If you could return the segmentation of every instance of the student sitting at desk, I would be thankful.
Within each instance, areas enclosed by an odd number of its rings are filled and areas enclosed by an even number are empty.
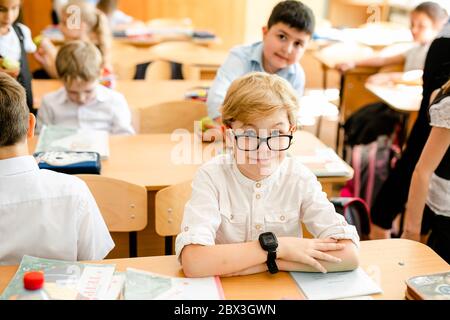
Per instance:
[[[443,87],[430,107],[429,111],[432,129],[418,162],[413,173],[405,214],[405,225],[402,238],[421,241],[421,233],[422,219],[425,212],[432,217],[431,229],[431,233],[427,244],[432,248],[445,260],[450,264],[450,194],[449,196],[450,187],[450,79]]]
[[[59,76],[64,83],[64,87],[55,92],[45,95],[42,99],[42,105],[38,112],[37,125],[37,132],[40,132],[43,125],[58,125],[68,127],[93,129],[106,131],[114,135],[131,135],[135,133],[131,123],[131,114],[125,97],[121,94],[103,86],[99,82],[102,63],[102,57],[96,46],[89,42],[73,41],[64,45],[58,53],[56,60],[56,67]]]
[[[110,251],[114,244],[94,199],[85,183],[76,177],[45,170],[40,170],[34,158],[29,156],[27,139],[32,138],[34,134],[35,116],[29,113],[24,89],[10,76],[0,73],[0,212],[0,264],[11,265],[20,263],[24,254],[45,258],[71,261],[84,260],[102,260]]]
[[[104,85],[110,87],[114,87],[114,82],[112,62],[112,34],[108,24],[108,20],[105,15],[92,4],[82,0],[71,0],[61,8],[61,20],[59,26],[65,41],[81,40],[86,41],[90,41],[98,47],[101,53],[103,58],[101,78]],[[35,78],[51,78],[55,79],[58,78],[55,62],[58,50],[48,38],[43,38],[34,56],[46,71],[35,74]],[[75,14],[79,14],[78,20]],[[72,9],[77,7],[77,10]]]
[[[27,57],[27,53],[32,53],[36,51],[36,46],[32,41],[30,29],[26,26],[17,22],[19,15],[22,0],[0,0],[0,71],[9,74],[18,80],[26,90],[27,96],[27,102],[30,112],[37,114],[33,106],[32,86],[31,85],[32,78]],[[10,66],[4,61],[5,59],[15,62],[19,62],[18,66]]]
[[[393,65],[403,64],[403,71],[423,70],[427,53],[431,43],[445,24],[448,18],[446,10],[436,3],[432,2],[424,2],[417,6],[411,13],[410,18],[411,24],[410,28],[415,44],[412,48],[405,53],[388,56],[381,55],[358,61],[350,61],[336,65],[336,68],[342,72],[345,72],[356,67],[381,67]],[[367,81],[374,83],[384,83],[400,81],[403,73],[391,72],[372,75]]]
[[[114,31],[118,28],[125,28],[133,23],[134,21],[133,17],[129,16],[117,8],[118,4],[118,0],[100,0],[97,5],[97,8],[105,14],[109,21],[110,28]]]
[[[260,72],[249,74],[234,81],[231,85],[224,102],[222,113],[223,121],[227,128],[226,137],[228,144],[233,146],[234,152],[220,155],[202,166],[194,178],[192,196],[185,208],[181,230],[176,240],[176,253],[182,264],[185,275],[189,277],[198,277],[214,275],[241,275],[267,271],[274,273],[278,270],[322,272],[350,270],[358,267],[358,254],[359,238],[355,227],[347,224],[343,216],[336,213],[334,207],[328,200],[314,174],[294,158],[286,156],[296,129],[299,101],[296,93],[287,81],[278,76]],[[317,239],[302,239],[302,222]]]
[[[298,1],[282,1],[274,7],[266,27],[263,28],[263,41],[249,45],[241,46],[232,49],[228,58],[220,68],[209,92],[207,101],[209,117],[219,123],[221,122],[220,108],[224,100],[227,91],[232,81],[248,73],[256,71],[279,75],[289,81],[300,97],[303,93],[305,82],[305,74],[299,62],[305,51],[314,29],[314,15],[310,8]]]

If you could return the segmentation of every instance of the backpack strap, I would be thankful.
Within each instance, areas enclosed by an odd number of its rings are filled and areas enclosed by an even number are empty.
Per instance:
[[[24,43],[25,42],[25,38],[21,28],[18,24],[13,24],[13,29],[17,35],[19,39],[21,50],[20,71],[17,81],[24,87],[26,91],[27,104],[29,108],[30,112],[36,115],[36,110],[33,105],[32,85],[31,84],[32,78],[28,63],[27,54]]]

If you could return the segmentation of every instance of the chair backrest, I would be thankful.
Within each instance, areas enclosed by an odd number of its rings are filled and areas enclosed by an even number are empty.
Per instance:
[[[131,232],[144,230],[147,225],[147,192],[145,187],[106,177],[97,175],[76,175],[86,183],[94,197],[110,232]]]
[[[112,58],[112,62],[115,74],[119,80],[133,80],[136,70],[136,65],[152,61],[157,58],[147,49],[139,48],[133,46],[129,44],[121,43],[118,40],[113,42]]]
[[[207,115],[207,107],[205,103],[201,101],[183,100],[178,101],[166,102],[140,109],[135,115],[133,119],[136,131],[142,134],[167,133],[171,133],[177,129],[185,129],[194,132],[194,123]]]
[[[157,234],[164,237],[171,236],[175,236],[179,234],[183,216],[185,205],[190,198],[192,190],[191,185],[192,181],[187,181],[158,191],[155,198],[155,226]]]

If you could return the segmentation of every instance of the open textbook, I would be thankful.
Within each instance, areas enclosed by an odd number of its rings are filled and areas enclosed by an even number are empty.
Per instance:
[[[370,295],[380,293],[382,292],[381,288],[373,281],[361,267],[355,269],[357,270],[342,272],[330,272],[326,274],[319,273],[297,272],[291,272],[291,275],[307,298],[311,300],[326,300],[350,298]]]
[[[28,256],[24,256],[18,269],[15,275],[3,293],[0,297],[3,300],[16,300],[19,296],[25,292],[23,281],[24,274],[31,271],[43,271],[45,281],[44,290],[50,299],[55,300],[101,300],[118,299],[120,292],[117,283],[123,282],[121,274],[115,274],[115,265],[109,264],[100,265],[44,259]]]
[[[124,293],[125,300],[223,300],[224,296],[222,286],[219,277],[191,278],[185,278],[169,277],[136,269],[128,268],[126,274],[126,281]]]
[[[89,129],[70,128],[59,126],[55,126],[43,126],[39,136],[39,139],[36,148],[35,153],[49,151],[70,151],[91,152],[95,152],[99,153],[102,159],[107,159],[109,156],[109,132]]]

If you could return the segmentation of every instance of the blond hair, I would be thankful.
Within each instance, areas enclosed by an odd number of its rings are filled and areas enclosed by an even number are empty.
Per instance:
[[[56,60],[56,67],[58,75],[64,82],[70,83],[75,80],[80,80],[88,82],[94,81],[100,78],[102,67],[102,57],[98,48],[92,43],[79,40],[68,42],[62,46],[57,55]]]
[[[24,88],[14,79],[5,73],[0,72],[0,147],[5,147],[12,146],[24,139],[28,130],[28,126],[29,110],[26,101],[26,94]]]
[[[84,22],[88,27],[89,36],[92,42],[96,44],[100,50],[100,51],[103,56],[105,64],[109,64],[111,61],[110,57],[112,45],[112,33],[110,29],[108,19],[104,13],[93,5],[89,3],[84,0],[71,0],[62,9],[64,13],[68,13],[70,7],[77,7],[81,16],[80,17],[81,22]]]
[[[224,101],[222,112],[222,121],[229,128],[234,121],[240,121],[244,123],[248,123],[252,120],[267,117],[279,110],[286,110],[290,124],[294,126],[297,124],[297,115],[299,107],[299,101],[296,93],[288,82],[279,76],[262,72],[254,72],[237,79],[230,86]]]

